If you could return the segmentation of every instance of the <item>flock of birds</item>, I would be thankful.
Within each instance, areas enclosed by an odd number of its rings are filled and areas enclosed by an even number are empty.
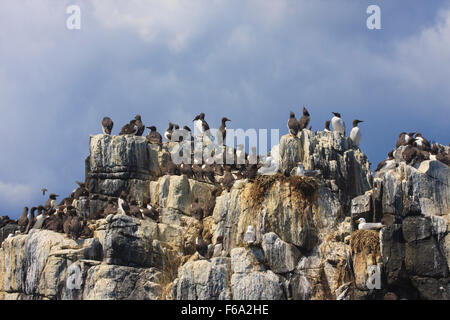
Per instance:
[[[430,144],[430,143],[421,133],[411,132],[409,133],[401,132],[396,143],[396,149],[404,146],[401,155],[400,161],[403,161],[407,164],[413,166],[427,160],[436,160],[450,166],[450,155],[444,146],[437,143]],[[380,162],[375,170],[375,172],[382,170],[387,170],[395,168],[397,165],[394,155],[395,150],[391,150],[388,154],[388,158]]]
[[[112,214],[123,214],[142,219],[150,219],[156,222],[160,222],[160,208],[151,205],[147,198],[140,204],[123,190],[118,198],[108,197],[104,209],[95,210],[94,215],[82,213],[78,201],[85,201],[89,212],[89,200],[97,199],[98,195],[89,193],[85,183],[77,182],[78,186],[70,195],[57,204],[58,195],[51,193],[44,206],[40,205],[32,208],[25,207],[18,221],[19,232],[25,234],[34,229],[45,229],[67,234],[74,239],[81,237],[87,238],[92,236],[92,230],[87,226],[88,219],[104,218]],[[264,174],[273,169],[277,172],[278,166],[273,166],[275,155],[270,155],[261,163],[260,158],[256,153],[256,147],[252,147],[250,155],[245,152],[243,145],[238,145],[237,149],[231,148],[231,153],[234,163],[225,165],[200,163],[194,158],[192,164],[185,164],[175,165],[172,161],[168,161],[166,166],[163,170],[163,174],[176,175],[184,175],[188,177],[215,185],[211,200],[203,206],[199,203],[198,197],[194,199],[189,210],[191,216],[200,221],[212,214],[215,204],[215,199],[224,189],[230,191],[236,180],[243,179],[254,180],[258,174]],[[409,133],[402,132],[398,139],[396,147],[405,146],[402,155],[407,164],[413,165],[424,160],[435,159],[449,165],[449,155],[442,146],[435,144],[431,145],[420,133],[413,132]],[[146,127],[143,123],[140,115],[136,115],[130,122],[121,128],[119,135],[131,135],[142,136],[147,127],[150,131],[146,137],[148,143],[161,145],[163,139],[155,126]],[[169,142],[181,142],[188,137],[193,142],[194,137],[190,128],[186,125],[181,130],[179,125],[169,122],[169,126],[164,133],[164,138]],[[296,119],[294,112],[290,112],[287,126],[291,135],[296,136],[310,124],[310,114],[304,106],[301,119]],[[212,139],[209,126],[205,119],[205,113],[200,113],[193,120],[197,137]],[[200,257],[209,258],[214,254],[214,248],[209,240],[202,239],[203,228],[196,239],[196,249]],[[333,112],[333,118],[325,122],[325,132],[331,132],[330,124],[333,130],[345,136],[345,124],[339,113]],[[225,147],[227,124],[230,119],[223,117],[216,135],[216,142]],[[349,136],[355,146],[359,146],[362,136],[358,124],[364,121],[355,119]],[[395,165],[394,150],[388,153],[388,159],[381,161],[375,171]],[[111,118],[105,116],[101,123],[104,134],[111,135],[114,124]],[[358,221],[358,229],[379,229],[383,226],[379,223],[367,223],[362,218]],[[254,228],[250,225],[244,235],[244,242],[250,245],[256,241]],[[316,175],[316,173],[305,170],[300,162],[294,174],[299,175]],[[221,244],[224,239],[218,238],[216,245]],[[45,195],[48,190],[44,187],[41,192]],[[220,180],[216,180],[216,176],[220,176]]]

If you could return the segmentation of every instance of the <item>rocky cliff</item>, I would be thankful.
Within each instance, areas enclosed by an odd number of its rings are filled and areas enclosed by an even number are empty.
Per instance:
[[[90,137],[90,155],[86,162],[86,182],[91,196],[87,207],[92,238],[74,240],[63,234],[45,230],[34,230],[5,239],[0,250],[0,299],[322,299],[450,299],[450,237],[448,233],[450,188],[450,168],[436,160],[423,161],[415,168],[401,161],[402,146],[397,151],[395,166],[372,175],[368,159],[350,140],[337,133],[303,130],[298,137],[284,135],[280,142],[280,173],[272,176],[258,176],[252,181],[245,179],[236,180],[230,192],[215,184],[179,175],[164,175],[164,169],[170,158],[167,145],[151,145],[143,137],[99,135]],[[149,202],[160,211],[160,218],[156,220],[117,214],[98,219],[97,211],[105,207],[108,197],[117,197],[124,189],[140,203]],[[198,256],[194,241],[202,228],[203,238],[210,241],[214,254],[208,259]],[[315,177],[285,176],[296,167],[300,160],[306,170],[319,170]],[[363,218],[368,222],[383,222],[382,230],[357,230],[357,218]],[[195,198],[206,211],[204,219],[193,217],[189,209]],[[250,244],[243,240],[249,225],[254,228],[256,241]]]

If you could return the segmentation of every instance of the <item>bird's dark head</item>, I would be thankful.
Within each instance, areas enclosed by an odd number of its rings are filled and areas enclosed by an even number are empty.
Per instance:
[[[152,131],[156,131],[156,127],[155,126],[146,127]]]
[[[340,113],[334,112],[332,112],[333,115],[339,118],[341,118],[341,117]]]
[[[53,193],[49,195],[49,198],[53,200],[56,200],[57,197],[59,197],[59,195]]]
[[[223,117],[222,119],[222,123],[224,123],[230,121],[232,121],[226,117]]]
[[[37,209],[39,212],[45,209],[44,208],[42,205],[41,206],[40,204],[37,208]]]
[[[36,207],[32,207],[30,211],[32,213],[33,213],[38,209]]]
[[[180,127],[178,126],[180,125],[174,124],[174,126],[175,130],[179,130]]]
[[[361,120],[357,120],[357,119],[353,121],[353,126],[355,127],[359,124],[357,123],[365,122]]]
[[[399,135],[400,138],[402,135],[406,135],[406,132],[401,132]]]
[[[290,114],[290,118],[292,118],[290,119],[295,118],[295,113],[291,111]]]
[[[393,154],[394,150],[391,150],[388,154],[389,161],[390,159],[391,161],[394,157]]]
[[[186,125],[182,128],[185,130],[191,132],[191,129],[187,126]]]
[[[204,120],[205,117],[205,113],[201,112],[203,113],[200,113],[199,118],[200,120]]]
[[[192,120],[195,121],[199,120],[200,116],[201,115],[198,115]]]
[[[141,114],[140,116],[139,114],[135,116],[135,120],[139,120],[140,122],[141,118]]]
[[[411,132],[407,134],[408,136],[412,138],[416,132]]]
[[[308,111],[304,106],[303,109],[303,115],[306,116],[310,116],[310,115]]]
[[[420,133],[416,133],[416,137],[422,137],[423,138],[422,134]]]

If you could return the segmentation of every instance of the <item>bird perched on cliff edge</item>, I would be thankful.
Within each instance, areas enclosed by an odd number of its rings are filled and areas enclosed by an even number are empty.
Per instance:
[[[24,207],[24,209],[19,219],[18,220],[19,229],[21,233],[24,233],[27,227],[28,223],[28,212],[29,208],[28,207]],[[32,207],[33,212],[37,209],[34,207]]]
[[[113,123],[112,119],[108,117],[104,117],[101,124],[102,124],[102,126],[103,134],[107,134],[110,135],[112,131],[114,123]]]
[[[298,132],[300,128],[300,125],[295,116],[295,113],[291,111],[289,119],[287,123],[287,126],[290,134],[294,136],[294,137],[297,136]]]
[[[135,135],[138,136],[142,136],[143,133],[145,129],[145,125],[143,123],[140,115],[136,115],[134,121],[135,119],[135,124],[137,128]]]
[[[344,137],[345,135],[345,124],[342,118],[341,117],[340,113],[333,112],[331,113],[335,116],[331,119],[331,123],[334,131],[341,133]]]
[[[146,127],[151,130],[150,131],[149,133],[146,137],[147,141],[152,144],[157,144],[161,145],[162,143],[162,136],[157,132],[157,128],[154,126],[149,126],[151,127]]]
[[[225,145],[226,139],[226,122],[230,121],[232,121],[225,117],[223,117],[221,121],[221,125],[218,130],[216,134],[216,143],[221,146]]]
[[[164,136],[165,138],[168,142],[171,141],[173,130],[174,124],[170,122],[169,121],[169,126],[167,130],[165,131]]]
[[[360,128],[358,127],[358,123],[364,122],[360,120],[354,120],[353,123],[353,127],[350,133],[350,138],[355,146],[359,147],[359,144],[362,137],[362,134]]]
[[[327,132],[331,132],[330,128],[330,124],[331,122],[332,121],[328,120],[325,122],[325,126],[324,131]]]
[[[300,119],[299,122],[299,131],[303,130],[303,129],[307,128],[308,125],[310,121],[310,115],[308,111],[304,106],[303,109],[303,114]]]
[[[56,202],[56,198],[59,196],[51,192],[48,199],[44,205],[44,209],[45,211],[49,211],[56,208],[57,203]]]

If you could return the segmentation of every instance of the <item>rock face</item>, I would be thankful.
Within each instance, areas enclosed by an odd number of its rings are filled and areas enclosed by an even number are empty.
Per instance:
[[[143,219],[117,214],[88,222],[94,237],[75,241],[65,235],[46,230],[36,230],[5,239],[0,250],[0,299],[220,299],[298,299],[302,300],[335,299],[381,299],[388,293],[402,299],[450,299],[450,245],[449,224],[450,174],[448,166],[436,161],[425,161],[415,168],[400,161],[403,146],[396,151],[397,166],[381,171],[373,179],[367,157],[347,138],[337,133],[313,132],[305,129],[296,137],[285,135],[280,142],[280,171],[287,174],[301,162],[306,170],[320,170],[319,177],[258,176],[252,183],[245,179],[237,180],[229,192],[215,185],[179,175],[164,175],[164,167],[169,160],[168,145],[149,145],[143,137],[98,135],[90,138],[90,155],[86,162],[87,183],[90,193],[98,197],[77,203],[78,215],[95,217],[98,209],[104,207],[106,196],[115,197],[123,190],[129,191],[138,202],[148,201],[159,210],[159,220]],[[195,240],[202,227],[202,237],[211,244],[214,255],[211,259],[200,258],[195,249]],[[356,219],[364,217],[368,222],[382,222],[385,226],[381,231],[357,230]],[[191,216],[190,207],[196,197],[203,208],[212,207],[201,221]],[[249,225],[255,229],[256,242],[249,244],[243,240]],[[1,228],[13,225],[4,234],[15,228],[15,223],[9,220]]]
[[[12,220],[7,216],[3,216],[1,217],[0,218],[0,244],[11,234],[15,235],[15,231],[19,229],[18,225],[16,221]]]

